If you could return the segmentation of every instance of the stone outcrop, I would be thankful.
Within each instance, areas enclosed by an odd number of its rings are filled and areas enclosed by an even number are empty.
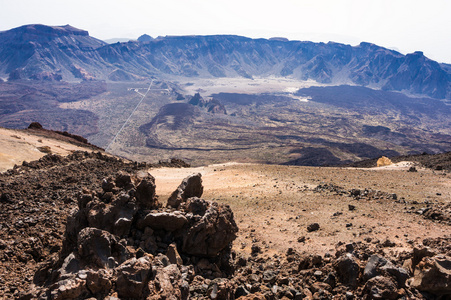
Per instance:
[[[212,257],[216,256],[219,252],[226,248],[236,237],[237,227],[234,221],[232,212],[228,206],[222,206],[216,203],[208,202],[195,197],[189,198],[185,204],[186,211],[191,218],[191,222],[198,219],[193,226],[189,227],[183,237],[182,251],[191,255]]]
[[[202,175],[199,173],[187,176],[171,195],[168,200],[167,205],[169,207],[178,208],[181,203],[186,201],[188,198],[195,197],[201,197],[203,192],[202,179]]]
[[[59,299],[100,298],[115,295],[121,298],[144,299],[188,299],[190,291],[189,282],[195,273],[207,276],[224,277],[231,273],[231,243],[236,237],[237,228],[231,209],[227,206],[207,201],[194,196],[201,196],[203,190],[200,174],[186,177],[177,190],[183,202],[177,209],[162,209],[155,193],[155,180],[151,175],[143,172],[133,175],[120,171],[115,177],[105,178],[100,185],[100,189],[93,191],[84,190],[78,197],[78,209],[74,209],[67,221],[65,237],[59,260],[48,262],[35,276],[35,287],[22,298],[46,298]],[[233,294],[233,288],[227,278],[213,286],[211,294],[223,295],[225,286],[229,290],[225,295]]]
[[[209,112],[215,114],[227,114],[226,108],[225,107],[222,103],[222,102],[217,99],[212,98],[212,99],[207,100],[202,97],[199,93],[196,93],[188,102],[189,104],[203,108],[204,108]]]

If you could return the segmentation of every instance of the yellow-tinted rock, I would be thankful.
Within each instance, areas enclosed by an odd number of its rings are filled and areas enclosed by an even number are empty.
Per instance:
[[[383,156],[377,160],[377,167],[385,166],[393,164],[391,160],[388,158],[384,156]]]

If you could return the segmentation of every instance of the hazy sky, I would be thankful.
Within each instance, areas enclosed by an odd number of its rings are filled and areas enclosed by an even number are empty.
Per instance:
[[[0,30],[6,30],[23,25],[37,23],[49,25],[63,25],[67,24],[90,31],[90,35],[100,39],[121,38],[136,38],[145,33],[155,37],[160,35],[223,34],[233,34],[267,38],[275,36],[286,37],[293,40],[332,41],[355,45],[362,41],[370,42],[389,48],[395,48],[405,54],[421,50],[429,57],[440,62],[451,63],[451,0],[274,0],[270,1],[238,0],[108,0],[0,0]]]

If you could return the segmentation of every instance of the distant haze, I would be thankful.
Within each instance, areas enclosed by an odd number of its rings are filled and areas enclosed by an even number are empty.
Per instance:
[[[63,1],[57,0],[0,0],[0,30],[6,30],[23,25],[37,23],[49,25],[63,25],[67,24],[89,31],[91,36],[101,39],[124,38],[135,39],[145,33],[155,37],[161,35],[187,35],[234,34],[256,38],[285,37],[293,40],[332,41],[355,45],[362,41],[374,43],[388,48],[397,49],[404,54],[422,50],[426,56],[439,62],[451,63],[451,1],[445,0],[420,1],[416,0],[315,0],[281,0],[277,1],[233,0],[168,0],[164,1],[114,0],[67,0]]]

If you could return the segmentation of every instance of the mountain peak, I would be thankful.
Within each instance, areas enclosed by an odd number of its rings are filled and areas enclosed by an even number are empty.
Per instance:
[[[89,36],[88,31],[82,30],[74,27],[70,25],[58,26],[50,26],[39,24],[30,24],[26,25],[12,29],[9,32],[17,34],[18,33],[34,35],[45,36],[51,36],[55,37],[62,36],[74,35],[83,36]]]
[[[282,37],[272,37],[268,39],[271,41],[275,41],[284,42],[288,42],[289,40],[288,38]]]
[[[147,34],[144,34],[142,35],[138,38],[139,43],[140,42],[149,42],[153,40],[153,38]]]
[[[380,48],[380,47],[373,43],[365,42],[361,42],[359,45],[360,47],[365,48]]]

